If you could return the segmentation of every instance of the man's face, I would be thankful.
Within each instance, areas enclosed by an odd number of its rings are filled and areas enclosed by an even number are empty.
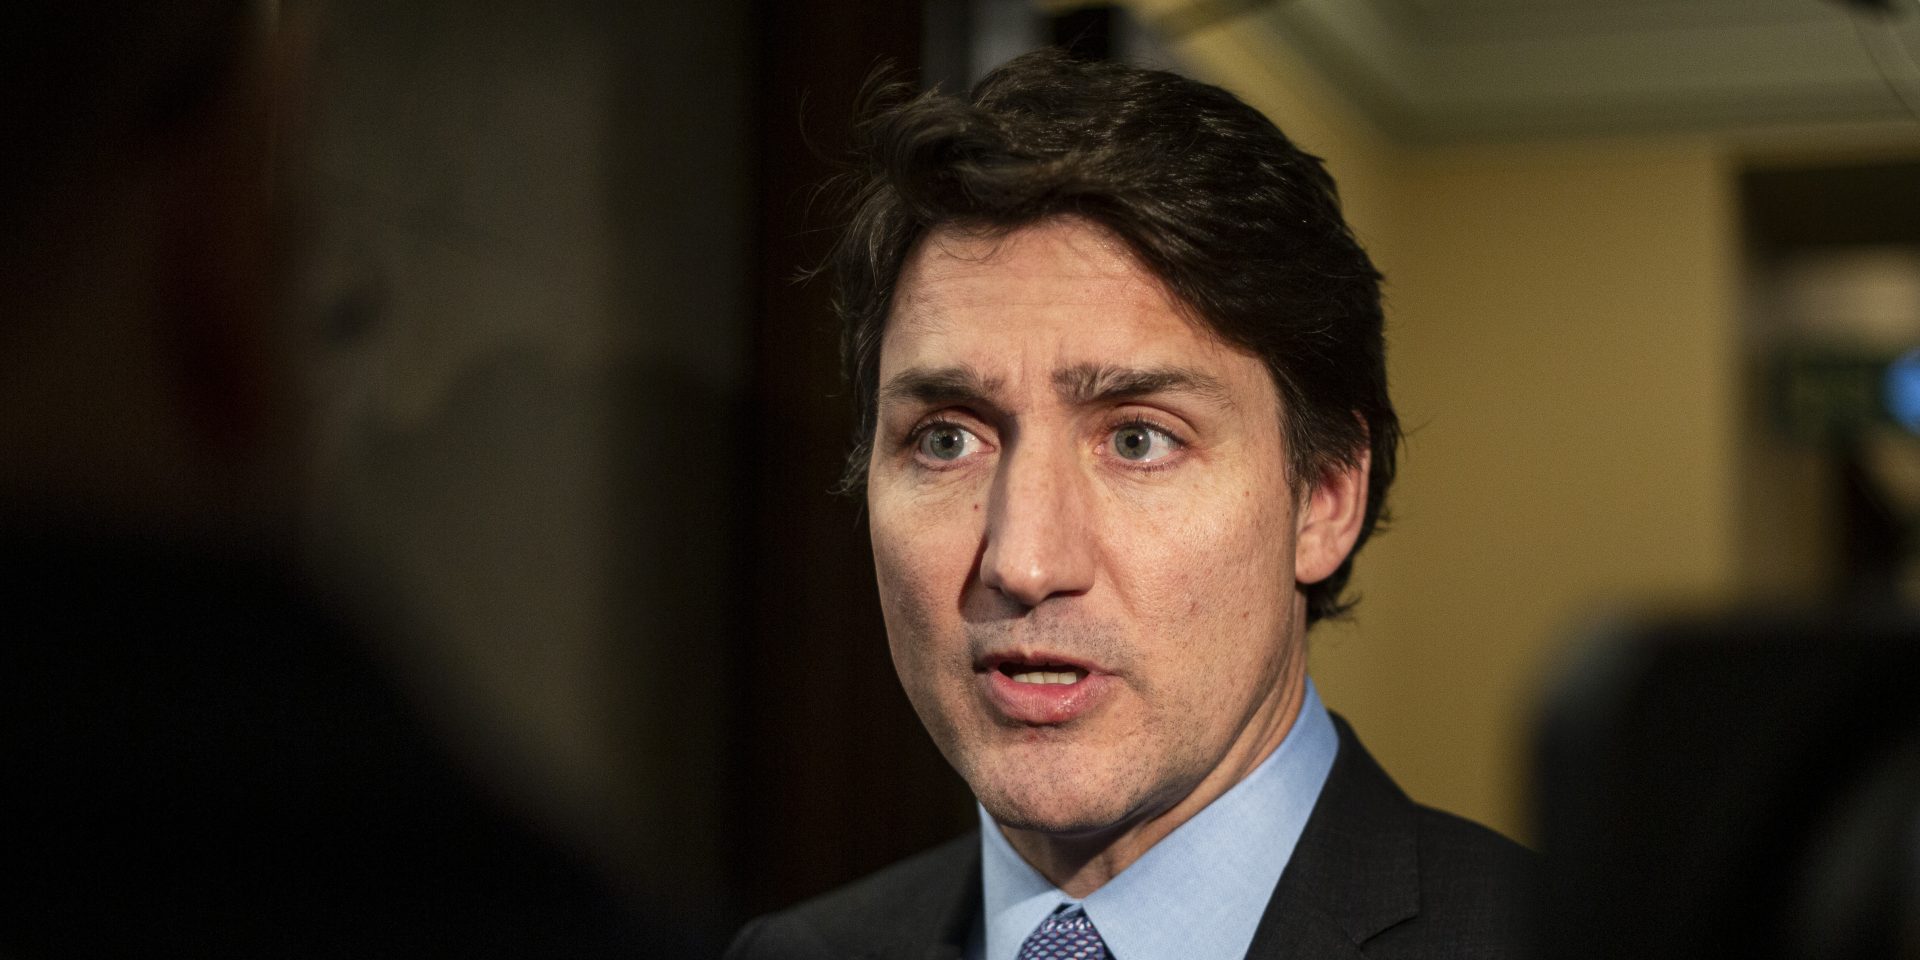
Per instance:
[[[1278,394],[1263,364],[1180,315],[1165,288],[1108,233],[1083,221],[1063,218],[992,238],[936,230],[914,253],[902,274],[879,354],[879,417],[867,486],[877,578],[894,661],[907,693],[936,742],[990,812],[1005,825],[1057,835],[1094,836],[1156,816],[1195,792],[1218,795],[1275,747],[1290,722],[1303,671],[1304,608],[1295,580],[1325,577],[1346,553],[1311,522],[1323,497],[1289,487]]]

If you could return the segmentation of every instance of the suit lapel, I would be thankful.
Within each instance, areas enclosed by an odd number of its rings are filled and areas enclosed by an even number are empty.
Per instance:
[[[1361,949],[1334,919],[1308,904],[1304,899],[1296,897],[1273,901],[1264,916],[1247,955],[1248,960],[1343,960],[1362,957]]]
[[[1411,802],[1367,753],[1343,718],[1333,716],[1340,743],[1334,765],[1256,932],[1248,960],[1360,956],[1360,946],[1375,935],[1419,912],[1418,834]]]

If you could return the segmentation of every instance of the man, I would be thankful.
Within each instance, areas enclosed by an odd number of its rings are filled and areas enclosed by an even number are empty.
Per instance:
[[[863,414],[853,480],[865,483],[878,582],[893,658],[916,712],[980,801],[982,831],[745,929],[733,957],[1177,958],[1510,955],[1531,855],[1482,827],[1410,803],[1321,702],[1306,675],[1306,630],[1340,612],[1353,556],[1375,526],[1392,476],[1399,428],[1386,391],[1377,273],[1341,219],[1332,179],[1263,117],[1224,91],[1169,74],[1042,53],[1016,59],[982,81],[967,102],[931,94],[879,112],[862,129],[869,170],[835,261],[850,369]]]

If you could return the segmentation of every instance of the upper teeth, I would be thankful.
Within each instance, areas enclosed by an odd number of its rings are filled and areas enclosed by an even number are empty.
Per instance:
[[[1013,674],[1012,678],[1015,682],[1037,684],[1075,684],[1079,678],[1076,672],[1055,672],[1037,671]]]

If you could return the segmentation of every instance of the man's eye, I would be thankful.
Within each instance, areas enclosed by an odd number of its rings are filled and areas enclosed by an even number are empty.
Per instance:
[[[937,425],[928,429],[922,434],[918,444],[919,452],[930,459],[940,461],[953,461],[961,458],[978,446],[978,439],[966,429],[950,425]]]
[[[1163,430],[1144,424],[1130,424],[1116,429],[1112,435],[1113,450],[1120,458],[1135,462],[1150,462],[1159,460],[1177,449],[1179,442]]]

